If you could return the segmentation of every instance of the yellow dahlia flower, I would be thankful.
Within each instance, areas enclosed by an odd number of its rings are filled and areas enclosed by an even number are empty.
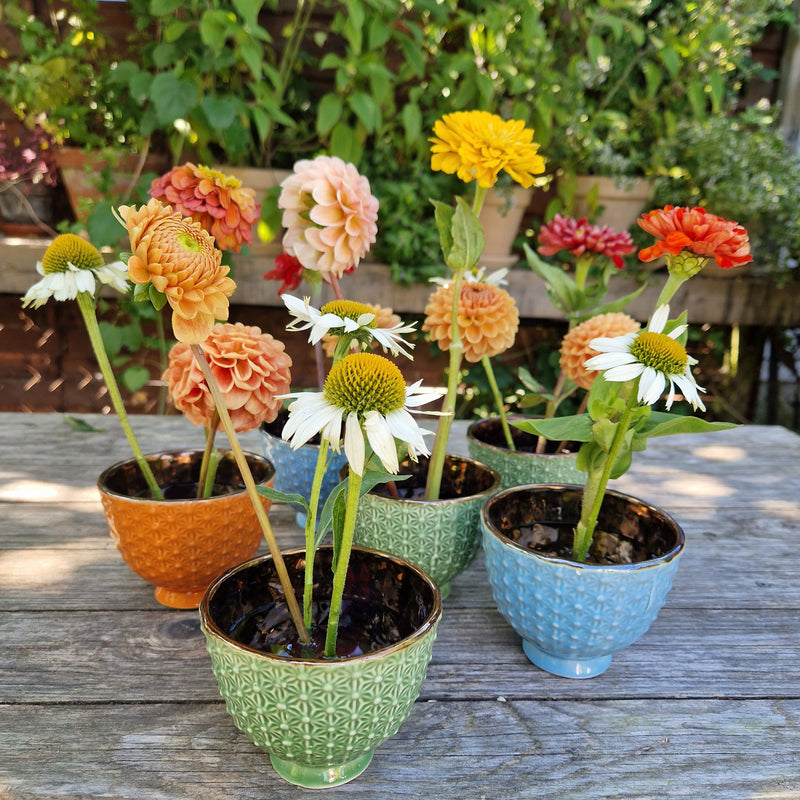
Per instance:
[[[165,295],[173,311],[172,322],[174,335],[180,341],[189,344],[198,344],[204,341],[211,332],[216,320],[227,320],[229,311],[229,298],[237,285],[228,277],[229,267],[221,264],[222,253],[215,246],[213,237],[198,223],[184,217],[156,199],[151,199],[147,205],[139,208],[124,205],[117,210],[128,232],[132,251],[128,264],[129,278],[136,284],[151,283],[157,290]]]
[[[434,137],[430,139],[432,155],[431,166],[433,170],[457,175],[465,184],[477,179],[479,187],[488,188],[495,184],[501,171],[508,173],[513,180],[527,189],[533,184],[533,175],[544,172],[544,161],[538,154],[539,144],[533,141],[534,130],[525,127],[523,121],[507,120],[485,111],[468,111],[448,114],[434,124]]]
[[[598,373],[585,369],[584,363],[591,357],[598,355],[598,351],[590,346],[591,341],[600,337],[612,338],[636,332],[640,329],[639,323],[626,314],[621,312],[602,314],[592,317],[571,329],[564,337],[560,349],[560,367],[565,376],[585,391],[590,389]]]
[[[474,281],[462,283],[458,307],[459,332],[465,360],[474,363],[480,361],[483,356],[492,357],[507,350],[513,344],[519,324],[519,316],[515,301],[504,289],[491,283]],[[452,320],[453,284],[449,283],[438,288],[431,296],[425,310],[426,317],[422,330],[430,333],[431,339],[437,342],[442,350],[449,349],[452,339]]]

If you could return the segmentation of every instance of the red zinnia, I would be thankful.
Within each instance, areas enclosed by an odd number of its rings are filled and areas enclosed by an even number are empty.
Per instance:
[[[638,221],[639,226],[659,240],[653,245],[639,252],[639,258],[643,261],[652,261],[664,255],[678,255],[686,248],[696,255],[709,258],[713,257],[720,267],[728,268],[752,262],[747,231],[736,222],[724,220],[700,207],[689,208],[669,206],[643,214]]]
[[[576,220],[571,217],[566,218],[557,213],[553,220],[540,228],[538,252],[545,256],[553,255],[562,250],[567,250],[574,255],[581,255],[587,252],[593,252],[611,259],[615,266],[620,270],[623,266],[623,256],[631,253],[636,250],[629,232],[618,232],[606,226],[589,225],[586,218]]]
[[[299,260],[295,257],[286,253],[283,253],[275,258],[275,269],[268,272],[263,275],[264,280],[278,280],[283,281],[278,291],[278,296],[287,290],[292,291],[299,286],[303,278],[303,267]]]

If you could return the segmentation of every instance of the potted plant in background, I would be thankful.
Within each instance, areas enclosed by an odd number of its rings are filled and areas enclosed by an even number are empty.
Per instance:
[[[52,188],[58,184],[58,178],[54,156],[54,139],[37,123],[30,129],[18,124],[13,130],[9,123],[0,123],[0,230],[10,235],[41,235],[52,234],[53,210]]]
[[[608,668],[614,652],[632,643],[648,629],[664,601],[684,547],[684,534],[675,520],[645,502],[607,490],[608,481],[625,473],[635,450],[645,449],[648,437],[725,429],[732,425],[651,410],[666,389],[668,411],[678,390],[694,408],[704,409],[691,368],[695,362],[685,351],[686,324],[681,319],[669,321],[669,301],[681,283],[697,273],[711,257],[725,269],[751,261],[747,233],[742,227],[700,209],[667,206],[643,216],[639,224],[657,240],[639,254],[644,261],[665,256],[669,274],[646,330],[592,340],[591,346],[598,354],[587,361],[584,368],[602,372],[591,386],[585,413],[573,416],[517,423],[522,429],[554,439],[574,439],[582,442],[578,466],[587,473],[585,488],[568,485],[523,486],[502,491],[486,504],[482,515],[483,543],[491,588],[500,612],[522,637],[526,656],[539,667],[565,677],[593,677]]]

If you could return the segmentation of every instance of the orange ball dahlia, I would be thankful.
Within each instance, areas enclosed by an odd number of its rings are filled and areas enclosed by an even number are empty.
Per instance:
[[[199,225],[152,198],[145,207],[121,206],[118,210],[121,220],[128,231],[132,253],[127,265],[130,278],[136,284],[152,283],[156,290],[165,295],[173,311],[172,322],[174,335],[179,341],[191,344],[201,343],[210,333],[216,320],[227,320],[229,311],[229,297],[237,286],[228,275],[229,267],[221,264],[221,251],[215,247],[213,237]]]
[[[564,375],[582,389],[589,390],[599,372],[586,370],[583,363],[599,353],[588,345],[593,339],[601,337],[615,337],[638,331],[641,325],[625,313],[613,312],[598,315],[590,318],[571,329],[563,338],[560,350],[560,367]]]
[[[459,334],[463,348],[464,359],[473,363],[480,361],[483,356],[492,357],[507,350],[513,344],[519,324],[519,316],[515,301],[504,289],[492,284],[474,281],[462,283],[458,307]],[[422,330],[429,332],[432,340],[437,342],[442,350],[448,350],[452,341],[452,309],[454,284],[450,283],[437,289],[431,296],[425,310],[426,317]]]
[[[719,267],[728,268],[752,262],[747,231],[736,222],[724,220],[700,207],[687,208],[667,205],[662,209],[658,209],[642,215],[638,222],[639,226],[658,240],[655,244],[639,252],[639,258],[645,262],[654,260],[664,255],[676,256],[687,250],[692,254],[706,258],[714,258]]]
[[[283,181],[278,204],[283,211],[282,223],[286,231],[282,242],[286,252],[297,257],[303,267],[318,271],[325,277],[330,275],[337,279],[349,268],[357,266],[376,239],[377,229],[378,200],[371,194],[369,180],[360,174],[353,164],[347,163],[337,157],[319,156],[312,160],[301,160],[295,164],[293,174]]]
[[[240,180],[216,170],[190,163],[186,163],[173,169],[153,181],[149,192],[152,197],[172,205],[174,210],[198,222],[214,237],[219,248],[239,253],[243,244],[249,245],[252,240],[252,227],[259,221],[261,206],[255,200],[255,191],[243,187]]]
[[[252,430],[264,422],[272,422],[276,417],[283,403],[279,396],[287,393],[290,387],[292,362],[282,343],[257,327],[237,324],[216,324],[207,339],[200,345],[218,384],[235,430],[241,432]],[[175,406],[194,424],[208,428],[212,422],[215,406],[204,377],[188,344],[180,343],[173,346],[168,355],[169,365],[162,378],[167,384]]]

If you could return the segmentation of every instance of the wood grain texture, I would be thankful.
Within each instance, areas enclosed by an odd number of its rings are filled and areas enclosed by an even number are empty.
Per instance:
[[[481,556],[453,583],[420,699],[398,734],[379,748],[369,769],[352,784],[326,793],[361,800],[369,798],[632,800],[798,800],[800,793],[800,524],[800,438],[784,429],[752,426],[707,436],[655,439],[616,487],[663,507],[685,527],[688,545],[667,603],[647,635],[616,656],[608,672],[590,681],[570,681],[537,670],[524,657],[517,636],[494,608]],[[302,792],[277,778],[266,756],[235,729],[219,696],[195,613],[159,607],[150,587],[129,570],[110,541],[95,486],[100,471],[130,454],[116,418],[85,415],[97,432],[74,432],[59,415],[0,414],[0,788],[0,800],[127,798],[131,800],[220,800],[224,798],[297,798]],[[199,432],[180,417],[134,417],[133,424],[146,451],[198,446]],[[283,546],[301,543],[293,509],[277,505],[269,516]],[[466,453],[463,423],[456,424],[450,451]],[[245,448],[260,453],[258,433],[243,436]]]

